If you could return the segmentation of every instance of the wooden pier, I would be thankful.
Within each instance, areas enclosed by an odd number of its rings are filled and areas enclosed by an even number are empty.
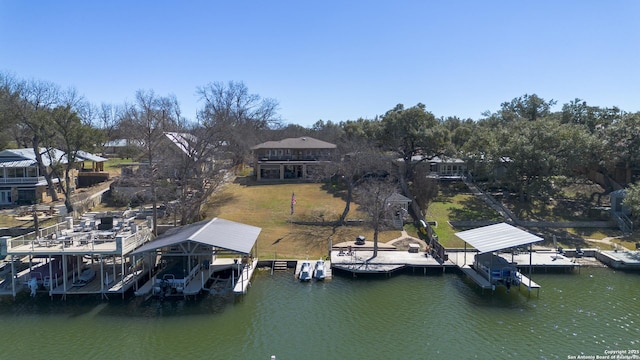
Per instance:
[[[379,250],[374,258],[372,250],[355,249],[355,247],[349,252],[341,248],[331,251],[331,267],[356,274],[390,274],[396,271],[407,268],[422,269],[426,274],[427,268],[436,269],[443,272],[446,267],[454,266],[449,261],[441,261],[424,252],[411,252],[399,250]]]
[[[246,294],[248,286],[250,285],[250,281],[254,271],[256,269],[258,261],[256,258],[250,265],[244,267],[237,279],[233,290],[235,294]]]

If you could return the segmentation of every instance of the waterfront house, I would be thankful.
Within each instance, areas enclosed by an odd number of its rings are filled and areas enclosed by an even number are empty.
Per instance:
[[[465,162],[461,159],[452,157],[441,156],[437,156],[427,160],[429,166],[430,174],[438,178],[457,179],[461,178],[465,175],[467,171],[467,167]]]
[[[197,137],[188,133],[166,132],[159,139],[159,143],[152,155],[153,162],[156,166],[154,173],[155,179],[165,179],[172,182],[179,183],[186,178],[190,177],[195,173],[208,173],[215,164],[215,160],[212,156],[213,152],[204,154],[199,150]],[[121,169],[121,176],[111,187],[113,193],[135,200],[149,200],[151,196],[150,182],[152,178],[150,175],[151,169],[147,156],[139,148],[137,161],[120,165]]]
[[[252,147],[254,158],[254,169],[257,181],[300,181],[311,180],[314,172],[318,172],[318,168],[323,166],[332,160],[337,148],[335,144],[330,143],[309,137],[300,137],[296,138],[289,138],[278,141],[270,141],[259,144]]]
[[[36,154],[32,148],[22,148],[20,149],[6,149],[0,152],[0,205],[30,204],[51,202],[51,198],[47,182],[38,165]],[[75,189],[76,181],[78,186],[89,186],[98,182],[108,179],[108,175],[104,170],[104,163],[107,159],[82,151],[78,151],[75,156],[76,168],[70,172],[71,187]],[[46,171],[51,171],[52,167],[61,164],[67,164],[67,155],[61,150],[53,148],[40,148],[40,154]],[[60,193],[65,180],[54,176],[52,180],[56,192]],[[85,162],[90,162],[91,168],[86,168]]]
[[[0,152],[0,205],[27,204],[32,204],[42,202],[47,202],[51,200],[47,183],[38,164],[34,150],[30,148],[23,148],[21,149],[7,149]],[[62,151],[55,149],[40,148],[40,153],[45,167],[48,171],[58,163],[66,163],[66,156]],[[62,180],[54,177],[53,182],[56,187],[55,191],[59,192]]]
[[[461,159],[453,157],[441,156],[428,157],[421,155],[413,155],[410,162],[419,166],[423,166],[427,167],[428,177],[436,179],[460,179],[467,174],[467,165],[465,161]],[[396,160],[399,162],[404,162],[401,158]]]

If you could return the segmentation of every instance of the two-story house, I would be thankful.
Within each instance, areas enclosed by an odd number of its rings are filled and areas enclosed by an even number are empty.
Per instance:
[[[312,173],[316,172],[317,168],[325,165],[332,159],[335,154],[337,145],[309,137],[300,137],[298,138],[289,138],[278,141],[270,141],[259,144],[251,148],[254,155],[254,169],[257,181],[280,181],[284,180],[297,181],[302,181],[312,179]]]
[[[23,148],[21,149],[7,149],[0,151],[0,205],[31,204],[51,201],[46,180],[39,168],[33,148]],[[76,155],[77,168],[70,174],[73,188],[79,176],[78,169],[85,175],[90,175],[103,170],[103,163],[107,159],[82,151]],[[66,164],[67,158],[64,152],[58,149],[40,149],[45,167],[50,168],[57,163]],[[59,187],[65,185],[55,176],[52,180],[57,192],[61,192]],[[91,161],[91,169],[85,168],[85,161]],[[89,185],[96,182],[88,180]]]
[[[0,152],[0,205],[27,204],[50,201],[50,197],[47,191],[48,187],[45,178],[40,172],[33,149],[27,148],[21,149],[7,149]],[[66,161],[66,158],[60,150],[51,149],[52,159],[64,159],[60,161]],[[51,167],[52,163],[49,156],[44,155],[42,157],[46,167]],[[54,185],[58,185],[58,179],[54,179]],[[45,149],[41,148],[41,153],[45,154]]]

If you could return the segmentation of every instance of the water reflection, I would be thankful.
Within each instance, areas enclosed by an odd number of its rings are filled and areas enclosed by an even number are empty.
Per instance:
[[[583,269],[582,273],[554,274],[534,274],[535,281],[542,285],[539,298],[534,292],[530,298],[526,291],[483,291],[460,275],[450,274],[428,276],[401,274],[389,278],[337,277],[330,281],[301,284],[293,279],[293,273],[257,273],[247,296],[219,295],[187,300],[109,299],[71,297],[65,301],[43,297],[31,298],[26,294],[14,299],[0,298],[0,322],[12,325],[0,327],[0,339],[6,344],[7,358],[45,358],[56,351],[74,357],[110,358],[114,357],[146,359],[150,357],[229,358],[242,354],[242,358],[266,358],[275,353],[279,359],[298,358],[302,353],[308,359],[345,358],[474,358],[480,354],[495,354],[495,358],[565,358],[569,355],[602,355],[605,349],[638,348],[640,336],[640,309],[635,304],[640,295],[639,274],[615,273],[607,269]],[[38,347],[29,346],[33,337],[40,339]],[[77,341],[89,337],[91,341]]]

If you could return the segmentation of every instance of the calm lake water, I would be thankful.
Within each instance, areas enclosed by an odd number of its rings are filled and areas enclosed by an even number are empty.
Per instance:
[[[257,272],[247,295],[242,297],[226,296],[208,297],[193,301],[121,300],[115,298],[106,303],[95,299],[51,300],[47,297],[32,299],[25,295],[14,302],[10,297],[0,300],[0,358],[5,359],[269,359],[272,354],[279,359],[565,359],[573,355],[604,355],[613,350],[640,351],[640,274],[617,272],[602,268],[584,268],[579,272],[560,274],[534,274],[532,278],[542,286],[538,298],[534,292],[530,298],[522,291],[483,293],[461,275],[453,274],[421,276],[400,274],[389,278],[357,278],[337,276],[327,282],[297,283],[291,271],[270,275],[268,271]]]

